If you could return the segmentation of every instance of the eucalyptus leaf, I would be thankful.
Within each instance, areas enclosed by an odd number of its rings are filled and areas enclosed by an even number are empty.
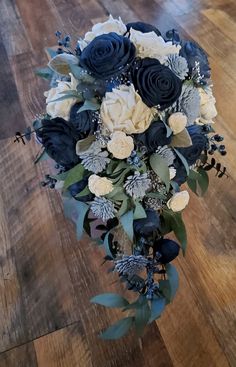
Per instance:
[[[71,90],[69,91],[65,91],[62,96],[55,99],[49,101],[48,103],[51,103],[61,101],[68,99],[73,98],[77,99],[79,101],[81,100],[81,96],[79,95],[77,91]]]
[[[114,257],[110,249],[110,244],[109,240],[111,233],[110,235],[110,231],[108,231],[105,236],[104,241],[103,240],[104,247],[106,254],[107,255],[112,258],[114,258]]]
[[[160,178],[164,183],[166,187],[166,190],[169,191],[170,185],[170,176],[169,169],[168,165],[165,160],[162,156],[156,153],[155,153],[150,156],[150,163],[151,167],[153,170]]]
[[[75,201],[74,199],[70,197],[65,197],[67,198],[63,198],[63,203],[64,213],[65,217],[69,219],[74,221],[73,215],[75,210]]]
[[[47,153],[45,149],[40,153],[39,153],[37,157],[35,158],[34,163],[35,164],[39,163],[38,162],[46,160],[50,158]]]
[[[179,286],[179,278],[178,273],[174,265],[169,263],[170,264],[166,264],[166,270],[168,278],[170,285],[171,294],[171,298],[170,300],[172,301],[176,294],[177,290]]]
[[[88,100],[86,100],[83,105],[84,106],[81,106],[77,112],[78,113],[82,112],[83,111],[90,110],[95,111],[99,109],[100,108],[100,104],[94,101]]]
[[[144,329],[148,322],[150,317],[150,310],[148,302],[145,296],[144,295],[140,295],[139,299],[140,305],[140,307],[137,307],[135,311],[135,327],[137,335],[140,336],[143,334]]]
[[[76,153],[78,156],[88,150],[93,142],[96,140],[95,135],[90,135],[84,139],[77,141],[76,146]]]
[[[50,80],[51,79],[53,74],[52,70],[48,67],[43,67],[45,68],[39,68],[35,70],[35,74],[38,76],[47,80]]]
[[[133,241],[134,232],[133,229],[133,221],[134,217],[133,214],[133,210],[130,210],[130,211],[126,213],[120,217],[120,221],[124,230],[132,243]]]
[[[49,59],[51,59],[55,57],[57,54],[58,56],[57,51],[57,50],[50,48],[46,48],[45,51],[47,54]]]
[[[85,72],[83,68],[79,67],[79,66],[74,64],[70,64],[70,69],[74,77],[79,80],[81,78],[81,74],[83,74]]]
[[[170,137],[171,136],[173,132],[169,126],[168,126],[164,120],[164,118],[162,121],[164,124],[166,128],[166,137]]]
[[[76,204],[75,204],[78,216],[77,220],[76,221],[76,231],[77,239],[79,240],[82,238],[84,230],[84,222],[85,216],[88,210],[89,210],[89,206],[86,204],[82,202],[78,201],[76,201]]]
[[[137,201],[135,203],[134,216],[133,218],[134,220],[139,219],[146,218],[147,216],[145,211],[141,203]]]
[[[177,149],[173,148],[175,152],[183,164],[185,168],[187,175],[189,175],[189,166],[185,158]]]
[[[80,164],[79,164],[77,165],[68,171],[67,170],[68,174],[65,180],[64,185],[64,189],[66,189],[73,184],[79,181],[83,178],[84,171],[85,171],[84,167]]]
[[[61,53],[63,54],[58,54],[49,61],[48,66],[55,72],[61,75],[69,75],[71,69],[70,65],[73,64],[78,65],[79,61],[77,57],[71,54],[65,53]]]
[[[118,216],[120,217],[122,216],[128,211],[129,207],[129,199],[127,198],[128,199],[124,199],[118,212]]]
[[[115,340],[120,338],[124,336],[128,332],[131,327],[133,323],[133,317],[127,317],[120,320],[111,326],[100,335],[101,338],[107,340]]]
[[[192,146],[192,140],[186,128],[179,133],[175,135],[173,135],[170,146],[175,147],[187,147]]]
[[[150,323],[159,318],[161,314],[164,310],[166,302],[164,298],[162,297],[155,297],[157,298],[153,298],[151,302],[151,317],[150,315],[149,323]]]
[[[118,294],[112,293],[104,293],[96,296],[91,299],[90,302],[93,303],[105,306],[105,307],[118,308],[126,307],[129,303],[126,299]]]
[[[170,303],[172,298],[171,291],[170,281],[166,279],[164,280],[160,280],[159,283],[159,291],[161,292],[165,299],[166,303],[166,304]]]

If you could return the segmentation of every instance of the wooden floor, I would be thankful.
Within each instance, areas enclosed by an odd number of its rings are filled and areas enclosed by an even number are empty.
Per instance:
[[[236,0],[37,0],[0,0],[0,138],[0,263],[0,367],[208,367],[236,366],[236,145],[236,108]],[[225,136],[228,153],[222,160],[228,168],[230,179],[217,179],[211,173],[211,187],[204,200],[193,197],[185,214],[189,235],[189,244],[186,259],[180,258],[176,263],[180,273],[180,289],[174,303],[170,305],[160,321],[148,329],[141,342],[133,334],[117,342],[104,342],[97,338],[97,333],[118,317],[118,312],[99,308],[89,303],[89,298],[100,292],[120,289],[114,278],[105,274],[105,268],[101,269],[102,252],[87,238],[76,242],[73,226],[64,219],[60,199],[57,194],[41,188],[38,182],[47,169],[45,165],[35,167],[32,162],[36,149],[32,143],[26,147],[13,143],[12,135],[30,123],[35,114],[44,110],[43,92],[48,85],[34,76],[34,69],[47,61],[42,48],[55,45],[54,31],[60,29],[77,37],[83,34],[92,24],[106,17],[110,12],[115,16],[121,15],[126,22],[138,19],[155,24],[162,32],[173,27],[178,29],[183,36],[190,37],[199,42],[209,54],[218,105],[217,130]]]

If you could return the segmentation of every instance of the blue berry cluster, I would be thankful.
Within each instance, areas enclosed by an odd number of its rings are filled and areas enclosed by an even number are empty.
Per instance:
[[[131,154],[127,159],[127,163],[131,165],[135,166],[139,168],[143,165],[142,164],[140,157],[138,156],[136,151],[134,149],[131,153]]]
[[[211,155],[213,155],[215,151],[217,151],[223,156],[227,154],[226,150],[225,149],[225,145],[221,144],[215,144],[222,142],[224,139],[224,137],[218,134],[215,134],[215,135],[211,137],[210,142],[210,148],[208,152]]]
[[[58,54],[63,53],[63,46],[64,48],[68,48],[70,47],[71,37],[68,35],[64,35],[66,36],[62,37],[62,32],[58,31],[57,32],[56,30],[55,35],[58,39],[58,46],[59,46],[57,50],[57,52]]]

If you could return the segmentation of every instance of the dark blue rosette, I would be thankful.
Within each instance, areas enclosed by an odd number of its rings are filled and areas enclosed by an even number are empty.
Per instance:
[[[123,72],[133,61],[135,56],[135,47],[131,41],[127,38],[119,35],[113,32],[101,35],[93,39],[88,45],[82,52],[80,58],[80,63],[81,67],[85,69],[95,77],[99,79],[108,79],[112,77],[116,76]]]
[[[136,62],[132,65],[131,72],[131,78],[133,83],[135,87],[138,91],[141,96],[144,103],[150,107],[157,106],[161,111],[170,106],[177,100],[181,93],[182,83],[180,79],[166,66],[161,64],[157,59],[151,58],[144,58],[142,59],[137,59]]]

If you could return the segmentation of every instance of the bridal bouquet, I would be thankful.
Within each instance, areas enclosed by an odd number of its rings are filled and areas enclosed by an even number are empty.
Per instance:
[[[50,88],[46,93],[46,112],[35,120],[32,129],[28,127],[25,135],[18,134],[18,138],[29,137],[33,131],[43,150],[36,161],[49,157],[56,162],[56,172],[46,175],[42,185],[60,190],[64,202],[65,214],[74,221],[78,240],[84,231],[104,248],[106,261],[111,262],[111,270],[129,290],[136,293],[136,297],[131,301],[120,295],[112,293],[104,293],[96,296],[90,301],[104,306],[120,308],[128,314],[101,334],[104,339],[115,339],[125,335],[133,326],[140,336],[145,326],[160,317],[166,305],[172,301],[178,288],[178,274],[172,262],[179,254],[180,250],[185,254],[187,239],[182,213],[189,201],[189,194],[184,183],[198,196],[202,196],[208,188],[208,171],[215,168],[217,177],[223,177],[226,169],[211,156],[215,153],[226,154],[225,147],[222,143],[223,137],[214,132],[212,119],[217,115],[210,76],[210,69],[206,53],[195,42],[182,40],[176,30],[170,30],[164,35],[154,26],[140,22],[126,24],[110,16],[106,22],[97,24],[71,49],[71,38],[56,31],[58,49],[47,49],[50,59],[48,66],[37,71],[38,75],[50,80]],[[172,231],[177,240],[167,237]]]

